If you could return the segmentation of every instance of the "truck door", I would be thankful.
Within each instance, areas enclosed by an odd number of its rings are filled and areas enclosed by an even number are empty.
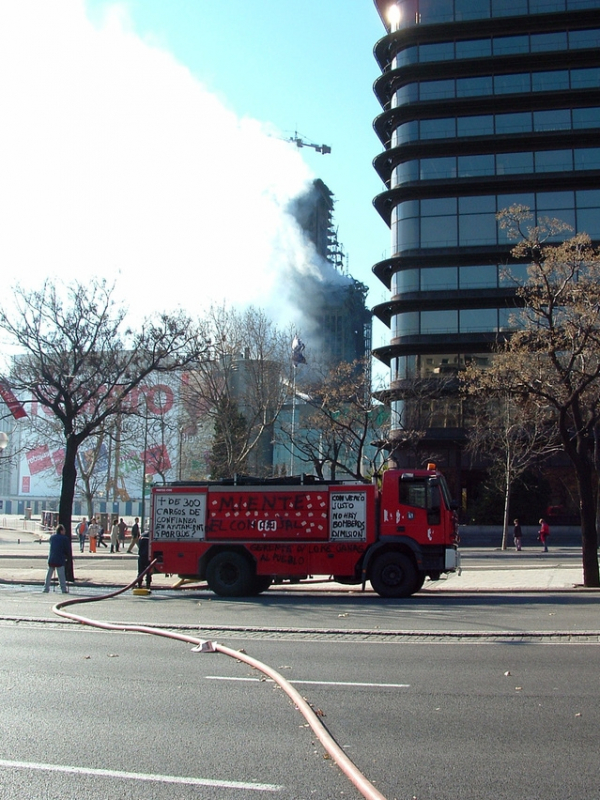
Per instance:
[[[441,540],[441,532],[440,528],[442,507],[440,488],[436,480],[428,476],[409,475],[398,475],[397,497],[397,505],[394,509],[386,502],[384,506],[384,514],[382,524],[382,535],[406,535],[423,544],[433,543]]]

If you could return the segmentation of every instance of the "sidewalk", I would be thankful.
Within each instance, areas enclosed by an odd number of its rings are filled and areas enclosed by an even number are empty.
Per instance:
[[[422,591],[428,593],[518,592],[599,591],[582,587],[583,580],[580,547],[558,547],[543,555],[538,546],[518,553],[513,550],[502,551],[496,548],[461,548],[463,567],[461,574],[449,574],[434,582],[427,580]],[[0,583],[42,584],[46,575],[48,546],[45,536],[24,530],[12,530],[0,529]],[[124,552],[110,554],[108,549],[102,552],[80,554],[78,544],[74,539],[73,546],[75,576],[78,585],[121,587],[130,584],[137,574],[137,555]],[[286,591],[348,591],[349,587],[326,580],[317,580],[306,583],[284,585]],[[178,582],[177,576],[154,575],[153,582],[154,587],[171,588]]]

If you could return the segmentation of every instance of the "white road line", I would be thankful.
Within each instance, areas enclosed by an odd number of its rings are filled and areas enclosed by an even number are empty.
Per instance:
[[[32,762],[0,760],[0,767],[63,773],[91,776],[108,777],[139,781],[224,788],[269,792],[277,792],[285,788],[280,785],[217,780],[163,775],[128,772],[114,770],[86,768],[62,765],[45,764]]]
[[[410,688],[410,684],[382,683],[370,683],[352,682],[330,681],[300,680],[289,680],[289,684],[336,686],[364,687],[373,688]],[[270,679],[233,677],[221,676],[209,676],[204,677],[209,680],[235,681],[242,682],[274,682]]]

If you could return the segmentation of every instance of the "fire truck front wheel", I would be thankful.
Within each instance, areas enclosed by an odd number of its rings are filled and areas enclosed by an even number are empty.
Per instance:
[[[252,567],[247,559],[240,553],[233,551],[224,551],[215,555],[210,561],[206,570],[206,579],[211,590],[216,594],[227,597],[238,597],[252,594],[254,574]]]
[[[387,552],[377,557],[371,570],[370,581],[374,590],[382,597],[397,598],[411,596],[418,588],[418,573],[412,560],[404,554],[396,552]]]

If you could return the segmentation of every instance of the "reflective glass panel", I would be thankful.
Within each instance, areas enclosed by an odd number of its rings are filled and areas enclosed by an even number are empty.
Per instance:
[[[486,212],[490,212],[495,213],[496,209],[496,199],[495,195],[487,195],[483,196],[467,196],[459,198],[459,210],[460,214],[466,214]]]
[[[490,0],[455,0],[455,17],[457,21],[473,19],[489,18],[491,14],[490,5]]]
[[[576,192],[576,204],[578,208],[591,207],[600,208],[600,190],[595,190],[581,190]]]
[[[419,333],[419,316],[418,312],[407,312],[392,316],[392,334],[394,338],[402,336],[415,335]]]
[[[529,36],[525,35],[518,36],[495,37],[493,41],[493,55],[503,55],[515,53],[523,53],[529,51]]]
[[[572,109],[573,123],[573,127],[578,129],[591,127],[600,127],[600,108],[576,108]]]
[[[458,177],[471,177],[485,175],[493,175],[495,167],[493,154],[488,154],[484,155],[458,156]]]
[[[554,50],[561,51],[567,49],[567,34],[564,32],[557,32],[531,35],[531,52],[556,51]]]
[[[405,249],[411,249],[419,247],[419,222],[417,217],[398,221],[397,230],[397,244],[398,250]]]
[[[576,228],[577,232],[584,233],[584,232],[594,239],[600,239],[600,208],[594,209],[579,209],[577,213],[577,221]]]
[[[419,271],[416,269],[400,270],[394,274],[392,280],[392,295],[398,295],[410,292],[414,292],[419,290]]]
[[[536,195],[536,199],[538,211],[545,210],[574,209],[574,193],[571,191],[563,192],[541,192]]]
[[[456,82],[456,97],[462,97],[489,95],[493,92],[492,88],[493,84],[491,76],[481,76],[483,77],[463,78],[458,78]]]
[[[455,215],[451,216],[425,217],[421,219],[421,247],[427,248],[434,247],[445,247],[457,245],[457,219]]]
[[[569,74],[567,70],[557,70],[548,72],[537,72],[532,74],[532,88],[534,92],[543,91],[548,91],[567,90],[569,87]]]
[[[515,174],[520,174],[533,172],[533,153],[528,152],[522,153],[499,153],[496,157],[496,170],[498,175]]]
[[[494,119],[492,115],[487,115],[483,116],[463,117],[457,118],[457,129],[459,137],[472,136],[493,135],[494,131]]]
[[[570,171],[573,169],[573,154],[571,150],[555,150],[553,151],[539,151],[535,153],[535,172]]]
[[[421,270],[421,291],[457,290],[458,286],[458,269],[455,267],[440,267],[438,268],[426,268]]]
[[[460,333],[476,332],[496,331],[498,326],[498,314],[497,309],[471,309],[460,311]]]
[[[431,24],[441,22],[448,22],[453,20],[454,16],[454,5],[453,0],[419,0],[419,12],[421,24]]]
[[[479,39],[475,40],[457,41],[455,46],[456,48],[456,58],[459,59],[478,58],[490,56],[492,52],[491,41],[490,39]]]
[[[421,334],[458,333],[458,312],[455,310],[445,310],[443,311],[427,311],[421,312]]]
[[[534,125],[534,131],[541,131],[566,130],[571,129],[571,114],[570,109],[556,109],[548,111],[537,111],[533,113]]]
[[[421,216],[432,216],[456,213],[457,207],[457,199],[452,197],[448,198],[439,198],[425,199],[421,201]]]
[[[459,287],[462,289],[475,288],[496,288],[498,283],[497,270],[497,265],[480,265],[476,266],[464,266],[459,268]]]
[[[588,68],[586,69],[575,69],[571,71],[571,88],[575,89],[584,88],[596,88],[600,86],[600,68]]]
[[[522,15],[527,15],[529,10],[527,0],[492,0],[492,17],[500,17]]]
[[[454,80],[441,80],[439,81],[426,81],[420,84],[419,95],[420,99],[424,101],[431,100],[451,98],[454,97],[455,87]]]
[[[396,139],[394,145],[396,146],[411,141],[417,141],[419,137],[418,125],[417,121],[411,121],[401,125],[396,129],[395,134]]]
[[[454,42],[441,42],[443,43],[427,44],[420,45],[419,50],[419,62],[425,62],[451,60],[454,59]]]
[[[591,30],[578,30],[569,32],[569,46],[571,49],[586,48],[600,47],[600,29],[593,29]]]
[[[456,128],[456,120],[453,118],[431,119],[425,119],[420,121],[420,135],[422,139],[449,138],[454,138],[456,135],[455,126]]]
[[[495,123],[496,133],[500,135],[527,132],[532,131],[532,117],[531,112],[521,112],[515,113],[499,114],[495,116]]]
[[[420,180],[426,180],[456,178],[456,157],[446,157],[448,158],[425,159],[421,159],[420,164]]]
[[[518,74],[498,75],[494,77],[494,93],[499,94],[518,93],[529,92],[531,83],[529,73]]]
[[[583,149],[577,149],[574,151],[575,167],[576,170],[595,170],[600,169],[600,148],[587,148]]]
[[[495,244],[497,240],[497,223],[495,214],[490,213],[486,214],[479,214],[461,215],[459,219],[459,227],[460,233],[459,242],[461,246],[477,246],[489,244]]]

